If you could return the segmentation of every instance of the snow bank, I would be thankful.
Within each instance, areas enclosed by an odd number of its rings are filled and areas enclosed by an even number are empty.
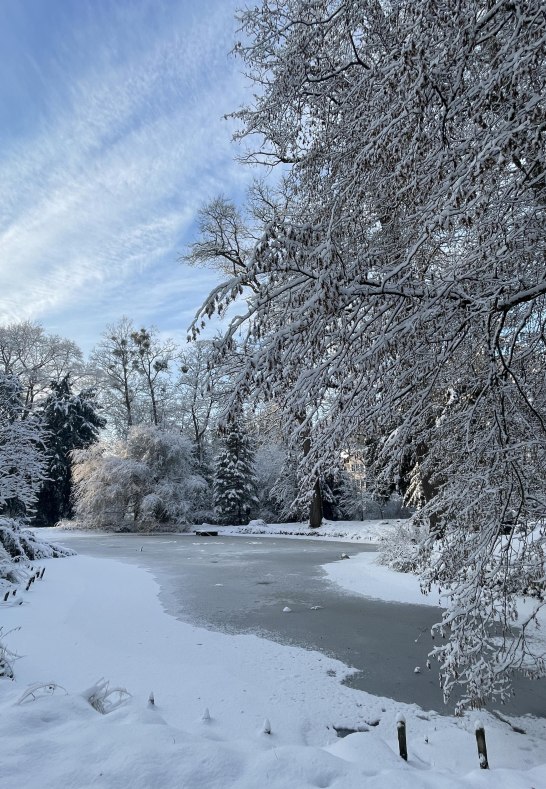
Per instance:
[[[360,553],[350,557],[351,561],[338,561],[322,565],[329,579],[348,592],[360,594],[367,597],[389,602],[395,602],[433,606],[442,606],[442,594],[436,586],[428,595],[422,594],[418,576],[410,573],[401,573],[377,562],[377,553]]]
[[[402,519],[392,520],[349,521],[326,521],[317,529],[312,529],[305,522],[282,523],[265,523],[262,519],[257,519],[244,526],[214,526],[222,534],[227,536],[248,535],[303,537],[310,539],[317,539],[347,541],[357,541],[376,544],[382,538],[394,534],[399,526],[408,522]]]

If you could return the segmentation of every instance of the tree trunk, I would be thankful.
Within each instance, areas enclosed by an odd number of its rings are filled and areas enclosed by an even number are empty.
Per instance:
[[[123,379],[124,395],[125,403],[127,414],[127,423],[128,427],[132,427],[132,414],[130,393],[128,379],[128,371],[126,368],[125,363],[123,366]]]
[[[315,480],[310,507],[309,518],[309,524],[310,528],[317,528],[322,525],[323,513],[323,507],[322,496],[319,477],[317,476]],[[309,428],[307,428],[303,442],[303,452],[304,458],[308,456],[311,446],[311,441],[309,433]],[[301,424],[304,420],[304,416],[300,414],[297,417]]]
[[[430,474],[421,473],[421,485],[424,499],[426,505],[434,499],[438,492],[440,485],[437,477],[434,482]],[[429,526],[430,532],[436,539],[440,539],[443,535],[442,530],[439,525],[439,514],[434,512],[429,515]],[[421,469],[427,456],[428,448],[425,443],[421,442],[417,445],[417,460]]]
[[[323,517],[323,507],[320,483],[318,477],[315,482],[310,508],[309,523],[310,528],[317,528],[321,526]]]

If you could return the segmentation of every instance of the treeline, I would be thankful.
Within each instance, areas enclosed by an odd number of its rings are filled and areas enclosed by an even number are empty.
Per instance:
[[[274,403],[251,411],[244,405],[223,424],[225,398],[232,394],[237,365],[237,353],[221,365],[210,341],[199,341],[182,348],[153,328],[136,328],[127,317],[108,327],[86,361],[76,343],[48,333],[38,323],[24,322],[0,327],[0,515],[23,519],[39,527],[74,517],[87,528],[142,530],[177,527],[201,522],[242,524],[255,517],[274,522],[307,518],[310,498],[299,477],[300,460],[281,438],[280,412]],[[324,514],[331,518],[385,517],[400,514],[401,500],[388,489],[372,495],[362,473],[356,474],[340,460],[339,468],[321,480]]]

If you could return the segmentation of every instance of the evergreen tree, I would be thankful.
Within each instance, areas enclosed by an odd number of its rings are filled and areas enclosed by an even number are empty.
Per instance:
[[[249,521],[253,509],[259,503],[256,494],[257,485],[254,467],[254,448],[241,417],[230,422],[220,448],[219,454],[216,461],[213,493],[215,513],[219,522],[240,525]]]
[[[62,518],[72,517],[71,493],[72,489],[72,469],[71,452],[76,449],[86,449],[97,441],[99,431],[106,423],[102,416],[98,413],[94,389],[85,389],[76,395],[71,393],[70,375],[66,374],[59,382],[51,382],[51,393],[40,410],[44,429],[47,467],[46,478],[41,487],[38,498],[36,519],[38,523],[50,525]]]

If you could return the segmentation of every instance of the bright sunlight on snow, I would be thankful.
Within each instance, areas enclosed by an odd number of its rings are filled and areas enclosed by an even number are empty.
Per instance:
[[[528,789],[546,784],[543,747],[546,721],[529,717],[515,722],[525,733],[515,732],[509,722],[480,711],[486,729],[490,771],[480,771],[474,735],[475,714],[453,719],[345,687],[340,681],[351,669],[319,653],[278,644],[250,635],[229,635],[201,629],[174,619],[161,609],[156,581],[144,570],[115,561],[79,556],[41,562],[47,573],[23,595],[21,605],[2,606],[2,625],[11,649],[19,654],[15,681],[0,683],[1,702],[2,774],[6,786],[75,789],[91,786],[137,789],[183,787],[190,789],[234,787],[238,789],[328,787],[355,789],[362,787],[499,787]],[[100,680],[119,690],[107,699],[114,709],[103,715],[88,701]],[[396,721],[401,713],[406,717],[409,756],[407,764],[398,754]],[[356,732],[339,740],[335,729]],[[353,560],[336,563],[351,570]],[[347,574],[342,582],[351,588]]]

